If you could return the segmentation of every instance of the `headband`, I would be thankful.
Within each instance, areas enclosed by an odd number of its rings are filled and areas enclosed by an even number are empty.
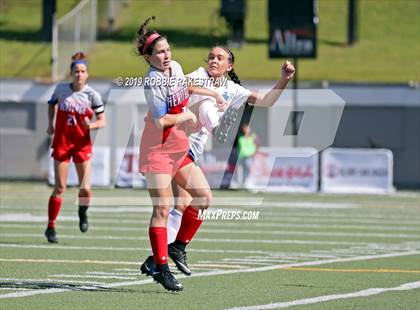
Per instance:
[[[75,66],[75,65],[80,64],[85,64],[83,65],[87,66],[87,62],[84,60],[76,60],[72,62],[70,66],[71,72]]]
[[[144,45],[142,50],[143,54],[144,55],[146,51],[153,42],[157,39],[161,37],[161,36],[158,32],[154,33],[148,37]]]

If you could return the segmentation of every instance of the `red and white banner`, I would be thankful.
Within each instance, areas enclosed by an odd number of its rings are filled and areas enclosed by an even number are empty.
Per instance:
[[[311,148],[281,148],[261,147],[253,159],[249,178],[246,183],[246,187],[250,189],[265,191],[284,192],[316,192],[318,188],[319,169],[318,168],[318,154],[316,150]]]
[[[388,193],[394,191],[393,184],[393,156],[391,151],[386,149],[359,149],[329,148],[322,153],[322,162],[321,191],[331,193]]]
[[[93,146],[93,152],[91,166],[91,186],[110,186],[110,148],[105,146]],[[75,167],[72,161],[69,166],[67,178],[67,186],[79,186],[78,178]],[[49,158],[48,179],[48,183],[53,186],[55,182],[54,165],[54,161],[52,157]]]
[[[115,186],[118,187],[146,188],[146,181],[143,175],[139,171],[139,147],[134,147],[122,148],[120,147],[116,149],[115,156],[115,170]]]

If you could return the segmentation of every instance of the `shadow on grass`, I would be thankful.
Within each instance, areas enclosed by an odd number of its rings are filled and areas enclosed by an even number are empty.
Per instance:
[[[63,283],[59,283],[35,281],[11,281],[7,282],[0,282],[0,288],[13,290],[17,289],[34,290],[57,289],[61,289],[74,291],[89,292],[129,293],[141,294],[144,295],[148,294],[149,295],[164,294],[179,295],[179,292],[174,292],[168,291],[160,287],[149,289],[140,289],[142,290],[134,289],[125,289],[104,287],[99,285],[85,284]]]
[[[42,42],[44,42],[42,36],[41,32],[38,28],[37,30],[28,30],[24,31],[20,30],[0,30],[0,39],[7,40],[19,41],[31,43]]]
[[[20,281],[11,281],[9,282],[0,282],[0,288],[11,289],[9,290],[18,289],[38,290],[51,289],[62,289],[76,291],[109,292],[135,293],[139,292],[131,289],[120,289],[104,287],[99,285],[85,284],[64,283],[44,282],[30,281],[26,282]]]
[[[327,39],[320,39],[322,38],[318,39],[318,43],[327,45],[335,47],[349,47],[349,46],[346,42],[342,42],[334,41]]]

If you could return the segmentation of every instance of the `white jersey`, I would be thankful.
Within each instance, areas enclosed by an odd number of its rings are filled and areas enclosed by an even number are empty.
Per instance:
[[[236,109],[238,109],[244,104],[251,94],[251,91],[232,81],[228,80],[221,87],[215,87],[208,84],[210,83],[204,83],[204,87],[215,91],[222,95],[228,104]],[[189,154],[190,154],[196,162],[202,154],[210,132],[217,124],[212,124],[208,126],[203,123],[204,127],[199,132],[191,134],[189,138],[190,148]],[[210,78],[206,70],[202,66],[188,75],[189,78],[201,81],[206,81]],[[202,101],[208,97],[200,95],[191,95],[189,102],[190,106],[198,102]],[[207,113],[212,113],[209,116],[210,119],[216,119],[218,121],[223,114],[223,112],[218,112],[216,108],[207,111]]]

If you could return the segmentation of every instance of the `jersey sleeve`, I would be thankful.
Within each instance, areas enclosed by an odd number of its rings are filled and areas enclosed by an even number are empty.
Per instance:
[[[184,75],[184,73],[181,66],[178,62],[172,60],[171,62],[172,72],[173,70],[172,75],[174,75],[179,77],[183,77]]]
[[[101,97],[99,93],[95,91],[92,92],[91,102],[91,106],[96,115],[100,114],[104,112],[104,104]]]
[[[251,95],[252,91],[243,87],[242,86],[237,84],[233,84],[234,92],[231,105],[236,109],[238,109],[246,102],[250,95]]]
[[[58,96],[59,90],[59,86],[57,85],[54,90],[52,95],[50,99],[47,101],[48,105],[53,105],[57,104],[59,100]]]
[[[145,97],[150,111],[155,119],[159,119],[164,116],[167,112],[166,98],[167,96],[167,88],[163,87],[153,86],[154,87],[149,86],[145,86],[144,90],[145,92]]]

